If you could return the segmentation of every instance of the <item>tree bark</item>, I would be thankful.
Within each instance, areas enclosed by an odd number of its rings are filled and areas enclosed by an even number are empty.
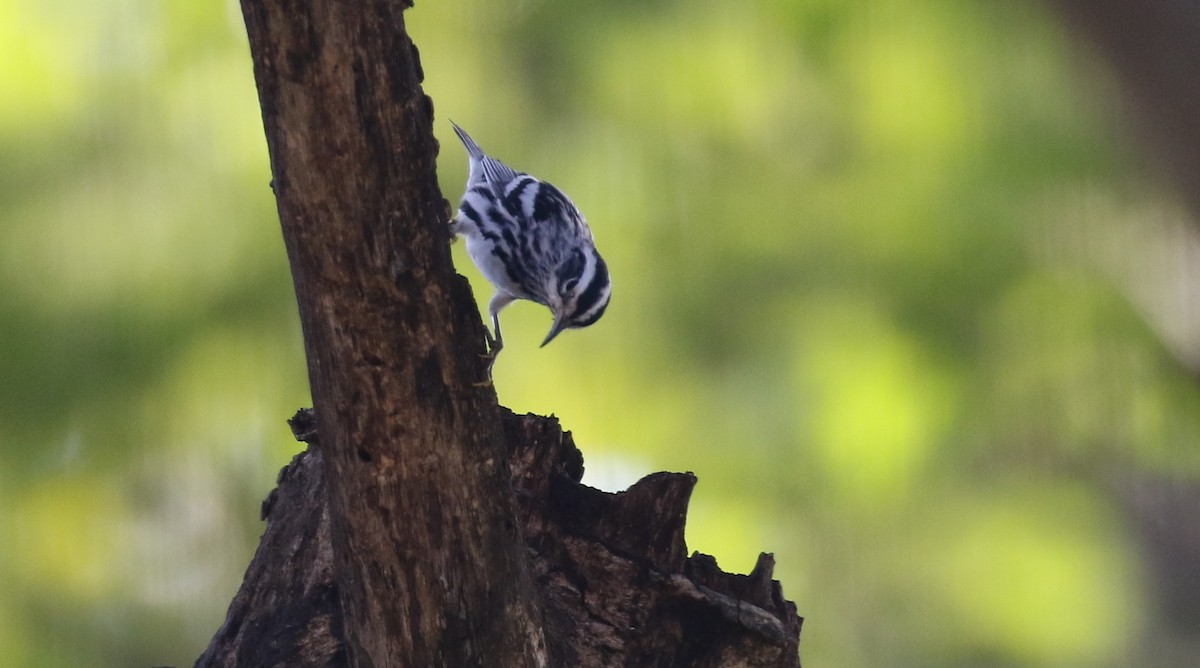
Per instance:
[[[420,91],[421,70],[416,49],[405,33],[402,4],[380,0],[348,4],[331,0],[247,0],[243,4],[270,155],[278,208],[298,300],[315,410],[322,431],[322,467],[328,499],[333,560],[351,665],[547,665],[545,640],[508,486],[495,393],[472,385],[481,378],[482,331],[465,281],[453,273],[448,247],[447,206],[437,187],[431,101]]]
[[[448,204],[437,189],[431,100],[422,93],[419,57],[403,26],[405,3],[383,0],[242,0],[270,154],[274,188],[301,315],[314,409],[296,414],[292,429],[311,446],[280,473],[279,487],[263,505],[267,530],[229,614],[197,666],[695,666],[798,666],[799,617],[771,577],[772,560],[765,555],[751,576],[724,575],[709,557],[686,557],[683,535],[686,504],[695,480],[690,474],[654,474],[617,496],[581,486],[582,458],[554,419],[513,416],[499,406],[493,389],[477,387],[484,375],[484,330],[468,285],[453,269],[449,255]]]
[[[656,473],[645,478],[623,493],[609,494],[580,484],[584,460],[555,419],[502,412],[502,425],[509,448],[507,460],[544,621],[551,665],[571,668],[654,667],[704,668],[749,667],[799,668],[798,641],[802,621],[772,576],[773,558],[765,553],[749,576],[723,573],[712,557],[697,553],[687,558],[683,536],[687,503],[696,480],[689,474]],[[281,471],[278,487],[262,505],[267,529],[227,618],[196,666],[346,666],[351,665],[342,622],[339,585],[334,568],[321,458],[325,447],[317,435],[315,413],[305,408],[291,420],[294,433],[312,446]],[[402,657],[397,666],[455,666],[451,663],[422,664]],[[493,666],[521,666],[496,660]]]

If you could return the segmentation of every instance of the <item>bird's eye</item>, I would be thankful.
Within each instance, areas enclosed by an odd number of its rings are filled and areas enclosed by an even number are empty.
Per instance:
[[[569,278],[562,284],[561,288],[561,292],[565,294],[573,293],[575,289],[578,284],[579,280],[578,278]]]

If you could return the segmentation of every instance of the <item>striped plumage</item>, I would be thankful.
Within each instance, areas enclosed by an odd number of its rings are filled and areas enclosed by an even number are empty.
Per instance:
[[[468,254],[496,290],[488,305],[495,335],[491,342],[491,353],[498,352],[503,345],[497,313],[514,300],[525,299],[550,307],[555,321],[542,345],[546,345],[564,329],[585,327],[600,319],[609,303],[611,288],[607,267],[595,247],[592,234],[582,214],[566,195],[549,183],[513,169],[484,153],[466,132],[452,123],[469,156],[469,174],[466,190],[452,224],[453,232],[465,238]]]

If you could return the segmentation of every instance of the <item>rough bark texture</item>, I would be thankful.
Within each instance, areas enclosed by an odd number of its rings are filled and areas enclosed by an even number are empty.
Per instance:
[[[351,666],[478,666],[547,664],[540,614],[510,495],[495,392],[473,386],[482,376],[483,332],[467,283],[453,272],[448,246],[447,206],[437,187],[431,101],[421,92],[418,53],[405,32],[402,3],[376,0],[348,4],[333,0],[245,0],[243,5],[262,109],[280,218],[295,285],[322,448],[322,468],[329,505],[333,560]]]
[[[273,185],[297,294],[315,409],[296,414],[292,428],[310,447],[281,472],[278,489],[263,504],[267,530],[225,622],[197,666],[512,666],[798,666],[799,617],[771,579],[771,559],[765,556],[750,576],[724,575],[709,557],[687,558],[682,533],[694,476],[656,473],[619,495],[581,486],[582,457],[553,419],[514,416],[499,407],[493,389],[476,387],[483,374],[484,331],[468,286],[453,270],[448,249],[447,204],[437,189],[431,101],[422,93],[418,52],[405,33],[402,1],[242,0],[272,165]]]
[[[278,485],[262,504],[262,518],[268,525],[241,588],[229,608],[227,619],[196,666],[319,666],[338,667],[347,666],[340,598],[333,572],[333,555],[320,448],[310,447],[279,472]],[[290,422],[297,439],[316,445],[315,416],[311,410],[300,411]]]
[[[551,665],[567,668],[654,667],[704,668],[749,667],[799,667],[798,644],[801,622],[794,605],[783,598],[779,583],[772,579],[773,557],[764,553],[749,576],[723,573],[712,557],[697,553],[687,558],[683,536],[687,503],[696,480],[691,474],[654,473],[623,492],[612,495],[580,484],[584,459],[555,419],[502,412],[511,478],[545,623]],[[322,501],[321,453],[313,411],[303,410],[291,422],[295,434],[312,446],[281,471],[278,488],[263,504],[268,527],[228,618],[197,666],[348,666],[326,513]]]
[[[722,573],[711,556],[697,554],[687,557],[684,535],[687,505],[697,478],[690,474],[656,473],[644,478],[624,492],[612,494],[582,485],[583,457],[555,420],[533,416],[508,416],[505,421],[513,483],[546,617],[546,629],[555,665],[590,667],[628,666],[663,667],[799,666],[798,644],[801,622],[792,603],[784,600],[778,581],[772,580],[773,558],[765,553],[749,577]]]

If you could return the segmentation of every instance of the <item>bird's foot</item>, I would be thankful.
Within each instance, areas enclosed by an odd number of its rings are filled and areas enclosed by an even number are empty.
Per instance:
[[[476,387],[488,387],[493,385],[492,372],[498,354],[503,347],[503,339],[495,338],[485,329],[485,334],[488,350],[488,352],[480,355],[480,358],[487,360],[486,373],[486,379],[472,384]]]
[[[493,386],[492,369],[496,359],[496,351],[492,351],[488,353],[479,355],[480,358],[487,360],[486,371],[485,370],[486,376],[484,380],[478,381],[472,384],[472,386],[481,388]]]

